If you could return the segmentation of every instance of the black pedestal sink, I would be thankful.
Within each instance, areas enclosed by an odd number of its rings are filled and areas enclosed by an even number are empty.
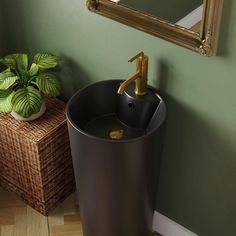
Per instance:
[[[145,236],[150,235],[152,223],[154,202],[153,185],[154,171],[158,172],[159,166],[153,168],[155,160],[160,159],[159,153],[161,150],[162,128],[166,115],[166,106],[162,99],[158,94],[154,93],[157,98],[157,105],[155,110],[145,127],[131,127],[129,119],[129,126],[118,119],[125,114],[122,108],[127,110],[127,112],[135,112],[134,102],[130,105],[129,99],[121,99],[120,95],[117,95],[117,89],[122,81],[118,80],[109,80],[95,83],[86,87],[78,92],[72,97],[67,106],[67,114],[69,131],[75,175],[78,192],[81,218],[84,236]],[[110,133],[118,131],[122,135],[113,137]]]

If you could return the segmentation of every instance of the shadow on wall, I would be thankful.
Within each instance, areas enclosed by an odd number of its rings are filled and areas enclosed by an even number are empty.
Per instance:
[[[232,16],[232,10],[233,0],[225,0],[222,14],[222,19],[219,38],[219,43],[217,56],[223,56],[227,57],[229,53],[230,49],[228,47],[228,43],[230,32],[230,25],[233,26],[230,23],[230,19],[232,19],[231,14]]]
[[[190,109],[178,103],[174,98],[167,97],[168,110],[167,129],[163,154],[159,191],[156,208],[164,214],[170,215],[181,224],[202,235],[233,235],[236,231],[235,221],[236,213],[236,207],[235,203],[236,195],[236,188],[235,184],[236,174],[236,163],[235,159],[236,153],[236,149],[229,144],[227,139],[213,126]],[[207,225],[206,222],[212,222]]]
[[[229,140],[228,132],[210,122],[209,120],[196,112],[193,108],[185,106],[167,93],[168,79],[172,77],[166,65],[162,60],[160,67],[160,77],[162,80],[158,83],[160,90],[167,104],[168,114],[164,144],[158,193],[156,201],[156,210],[167,216],[171,216],[173,220],[202,236],[215,235],[213,236],[234,235],[236,231],[235,219],[236,217],[236,207],[235,203],[236,195],[236,187],[235,183],[236,175],[236,148]]]
[[[63,57],[62,67],[61,71],[58,73],[60,78],[61,86],[63,89],[62,100],[66,101],[77,91],[86,85],[87,85],[91,82],[90,79],[85,70],[84,70],[79,66],[77,62],[70,58],[65,55],[61,55],[62,59]]]
[[[31,56],[40,51],[44,52],[46,50],[43,48],[39,48],[35,52],[36,48],[32,48],[33,42],[32,44],[31,40],[35,40],[33,36],[29,33],[25,32],[25,25],[27,25],[26,19],[24,13],[27,9],[23,8],[24,4],[21,4],[21,1],[14,2],[14,7],[18,11],[14,11],[14,17],[5,10],[2,15],[5,20],[8,24],[8,27],[5,27],[4,35],[6,35],[6,48],[4,54],[19,53],[25,52],[30,54]],[[64,100],[68,100],[77,90],[91,82],[90,79],[83,68],[80,68],[77,62],[72,59],[66,55],[59,55],[63,58],[61,69],[60,71],[55,71],[58,76],[60,80],[63,94],[62,92],[61,98]],[[7,1],[1,2],[1,6],[3,10],[8,6]],[[15,37],[10,39],[7,35],[13,35],[14,32]],[[17,37],[18,34],[21,37]],[[55,51],[50,53],[56,53]]]
[[[18,10],[14,12],[14,17],[12,17],[12,14],[9,14],[8,7],[6,4],[6,1],[1,1],[1,6],[3,11],[2,16],[4,20],[3,23],[6,22],[5,25],[8,27],[5,27],[4,34],[5,35],[6,47],[5,54],[8,54],[18,52],[28,52],[29,50],[28,46],[29,44],[30,37],[26,35],[24,24],[25,22],[23,4],[22,6],[21,1],[14,1],[14,8]],[[7,37],[13,34],[9,33],[14,31],[15,37]],[[21,37],[17,37],[18,34]]]
[[[5,55],[6,47],[6,38],[5,27],[3,19],[4,19],[3,13],[4,11],[2,7],[0,5],[0,57],[4,56]],[[1,66],[0,69],[2,69]]]
[[[4,12],[5,6],[4,0],[1,4],[3,12],[1,16],[3,17],[10,27],[5,27],[4,33],[0,34],[5,36],[5,50],[0,52],[2,55],[14,53],[20,53],[24,52],[32,54],[37,53],[32,47],[32,42],[30,42],[31,38],[31,35],[26,33],[24,29],[25,21],[24,12],[25,10],[20,2],[20,1],[14,3],[14,6],[17,10],[14,15],[14,18],[5,11]],[[89,78],[83,70],[77,63],[70,58],[65,55],[60,55],[63,59],[61,71],[56,72],[60,79],[61,85],[63,89],[62,99],[67,100],[80,88],[85,85],[89,83]],[[6,36],[13,34],[9,32],[14,32],[15,38],[10,38]],[[21,37],[17,37],[18,34]],[[44,51],[43,49],[40,51]],[[0,41],[1,42],[2,37]]]

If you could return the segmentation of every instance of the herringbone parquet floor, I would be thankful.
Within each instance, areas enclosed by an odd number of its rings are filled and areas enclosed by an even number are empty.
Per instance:
[[[0,236],[83,236],[82,232],[82,228],[79,215],[78,206],[76,199],[75,194],[73,194],[69,197],[59,206],[47,217],[43,216],[25,204],[21,201],[14,195],[0,189]],[[153,234],[153,236],[161,236],[158,234]]]
[[[68,198],[47,217],[43,216],[25,204],[21,201],[14,195],[0,189],[0,236],[82,236],[82,229],[75,194],[73,194]]]

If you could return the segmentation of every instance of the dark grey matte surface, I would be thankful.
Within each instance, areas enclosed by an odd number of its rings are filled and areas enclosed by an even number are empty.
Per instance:
[[[134,92],[135,87],[133,82],[132,84],[127,87],[122,95],[116,95],[118,96],[118,100],[117,113],[119,120],[120,120],[124,123],[132,127],[139,128],[144,128],[146,129],[156,109],[160,102],[160,100],[153,91],[149,89],[149,92],[145,95],[141,96],[137,96]]]
[[[166,113],[165,105],[160,97],[158,97],[159,105],[152,118],[145,134],[137,138],[114,141],[109,139],[101,138],[92,135],[85,132],[84,129],[89,122],[106,114],[116,114],[118,101],[119,97],[116,93],[121,81],[117,80],[109,80],[93,84],[81,90],[71,98],[68,104],[67,109],[68,124],[73,160],[76,181],[78,192],[82,224],[83,226],[84,236],[146,236],[150,234],[151,230],[153,214],[155,194],[158,175],[157,165],[160,161],[160,155],[162,143],[162,131],[161,127],[165,119]]]

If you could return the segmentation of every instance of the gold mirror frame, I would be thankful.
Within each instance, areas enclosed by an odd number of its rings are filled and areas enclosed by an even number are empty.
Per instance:
[[[223,0],[204,0],[204,5],[203,18],[201,26],[200,33],[195,32],[177,25],[153,16],[144,13],[137,10],[126,7],[107,0],[87,0],[87,6],[90,11],[94,12],[125,24],[150,34],[192,50],[201,54],[205,56],[212,56],[216,54],[217,44],[220,25],[221,16],[223,5]]]

